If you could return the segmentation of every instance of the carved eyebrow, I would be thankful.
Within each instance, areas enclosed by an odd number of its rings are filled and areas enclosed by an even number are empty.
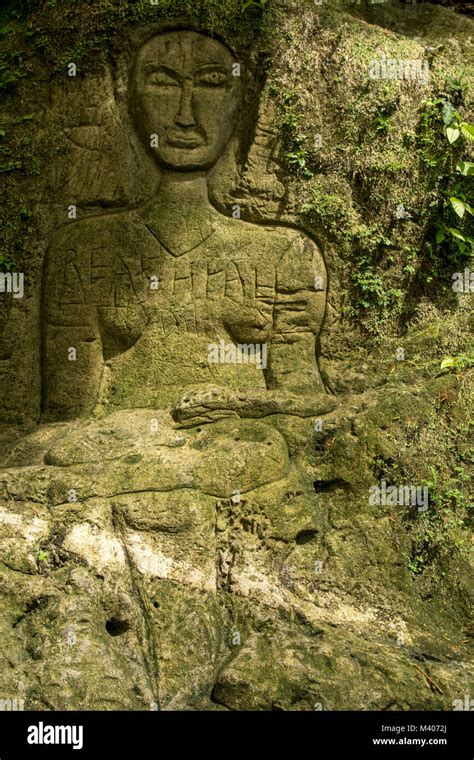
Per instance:
[[[151,63],[147,63],[149,64],[145,64],[144,69],[145,74],[149,74],[159,72],[164,73],[177,81],[181,81],[183,77],[176,71],[164,65]]]
[[[202,73],[208,71],[217,71],[225,74],[229,73],[229,69],[228,69],[221,64],[215,63],[217,64],[210,63],[208,64],[203,64],[198,67],[194,72],[196,74]]]

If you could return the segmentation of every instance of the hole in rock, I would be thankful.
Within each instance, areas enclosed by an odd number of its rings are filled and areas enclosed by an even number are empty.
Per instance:
[[[345,481],[341,479],[336,479],[332,480],[316,480],[313,484],[315,492],[319,493],[323,493],[332,491],[338,488],[343,488],[347,485]]]
[[[128,464],[134,464],[140,462],[142,458],[142,455],[138,454],[130,454],[124,458],[124,461]]]
[[[128,621],[117,618],[111,618],[106,622],[105,627],[110,636],[117,636],[122,634],[128,631],[131,627]]]
[[[313,539],[317,534],[317,530],[313,529],[308,529],[300,531],[296,536],[295,541],[298,544],[303,544],[307,543]]]

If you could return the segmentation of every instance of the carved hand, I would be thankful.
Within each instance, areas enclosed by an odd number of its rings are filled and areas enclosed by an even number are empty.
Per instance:
[[[274,390],[245,389],[241,391],[213,385],[193,386],[178,398],[173,407],[172,416],[180,427],[189,427],[214,421],[226,417],[240,417],[257,418],[275,414],[288,414],[303,417],[317,416],[331,412],[337,405],[337,401],[332,396],[321,392],[312,394],[308,397],[284,391]]]

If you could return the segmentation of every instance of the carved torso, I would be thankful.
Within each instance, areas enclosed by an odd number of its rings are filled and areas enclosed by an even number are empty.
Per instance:
[[[314,288],[315,277],[325,274],[322,259],[314,243],[301,233],[288,228],[260,226],[225,217],[211,208],[199,209],[187,220],[176,211],[177,226],[174,234],[169,218],[169,207],[166,220],[150,205],[140,210],[90,218],[61,231],[50,250],[51,263],[45,300],[46,321],[57,326],[90,326],[91,336],[100,337],[105,365],[99,396],[112,405],[122,407],[166,404],[187,385],[209,382],[236,387],[266,387],[262,369],[255,365],[209,364],[208,359],[209,345],[218,343],[263,344],[287,332],[313,332],[324,316]]]

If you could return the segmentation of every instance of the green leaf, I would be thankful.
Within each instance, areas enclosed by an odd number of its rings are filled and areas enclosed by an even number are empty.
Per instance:
[[[459,199],[454,197],[450,197],[449,200],[455,212],[460,218],[464,218],[465,208],[465,204]]]
[[[450,124],[453,120],[454,114],[454,109],[450,102],[444,101],[442,108],[442,117],[445,124],[446,125]]]
[[[467,161],[462,161],[457,164],[456,169],[459,172],[464,176],[469,176],[474,174],[474,163]]]
[[[448,228],[448,230],[447,230],[451,235],[457,239],[462,240],[463,242],[467,242],[466,241],[463,235],[457,229],[453,228]]]
[[[22,165],[20,161],[16,161],[14,162],[12,161],[8,163],[0,165],[0,173],[7,172],[17,169],[21,169]]]
[[[457,359],[454,357],[445,357],[447,358],[443,359],[440,365],[440,369],[444,369],[449,368],[456,367],[458,363]]]
[[[458,138],[460,134],[460,130],[456,128],[448,127],[446,130],[447,137],[450,144],[454,143]]]
[[[438,229],[436,233],[436,242],[439,244],[443,242],[445,238],[445,234],[443,230],[439,229]]]
[[[464,122],[463,121],[460,125],[461,132],[462,132],[464,136],[471,140],[474,140],[474,125]]]
[[[449,369],[462,370],[470,367],[473,365],[474,361],[472,354],[460,354],[453,357],[445,357],[442,361],[440,365],[440,369]]]

